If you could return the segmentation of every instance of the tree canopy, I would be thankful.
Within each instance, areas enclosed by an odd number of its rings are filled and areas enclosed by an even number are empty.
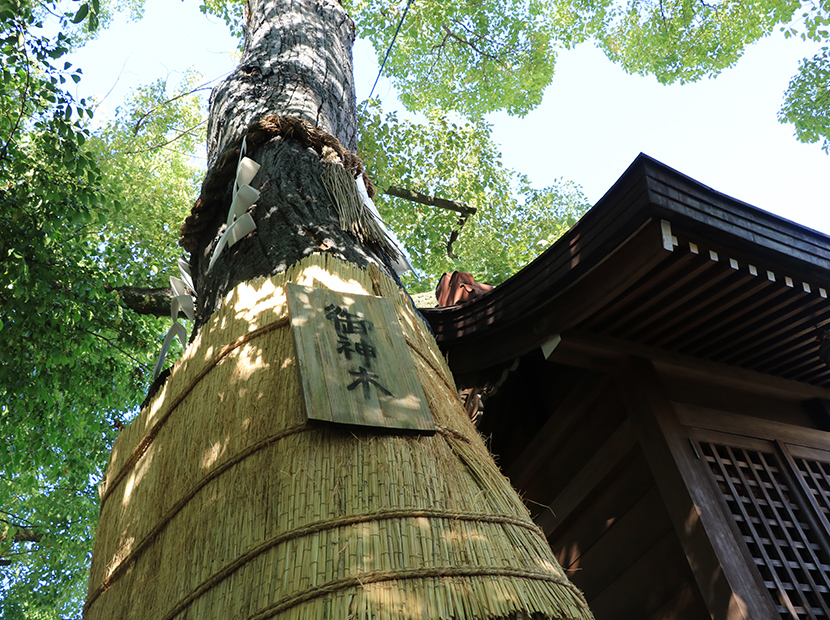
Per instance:
[[[479,281],[499,284],[527,264],[567,230],[589,206],[579,187],[572,182],[561,180],[542,190],[532,188],[527,178],[505,167],[490,134],[490,125],[482,121],[455,123],[436,109],[429,111],[424,123],[402,120],[394,112],[383,114],[375,102],[368,107],[361,126],[361,155],[370,175],[377,185],[376,203],[414,258],[416,271],[403,274],[402,279],[410,291],[426,291],[434,288],[442,273],[457,270],[473,273]],[[477,212],[460,225],[458,213],[403,200],[383,193],[389,186],[416,188],[420,192],[446,199],[463,201]],[[458,237],[448,249],[454,230]]]
[[[394,39],[394,52],[383,70],[399,91],[401,101],[409,110],[422,111],[437,108],[475,118],[498,109],[522,116],[538,105],[554,74],[557,53],[591,40],[626,72],[654,76],[661,84],[684,83],[714,76],[735,65],[749,45],[779,29],[788,37],[796,37],[822,46],[813,58],[803,60],[787,91],[779,120],[793,124],[796,139],[806,142],[821,141],[826,151],[830,137],[828,126],[828,34],[830,26],[830,6],[825,2],[803,2],[799,0],[760,0],[756,2],[701,2],[694,0],[647,1],[567,0],[504,2],[494,0],[448,3],[431,0],[392,2],[381,0],[353,0],[346,3],[355,22],[357,35],[370,41],[379,58],[384,58]],[[225,19],[233,32],[242,35],[244,0],[203,0],[202,11]]]
[[[85,580],[98,508],[97,488],[115,432],[147,392],[161,321],[129,311],[118,292],[127,286],[164,286],[178,255],[176,223],[183,217],[201,172],[189,163],[189,153],[202,138],[198,131],[176,140],[178,150],[158,145],[201,122],[201,107],[192,95],[166,104],[171,95],[161,82],[136,92],[111,121],[97,130],[89,128],[94,102],[74,101],[61,86],[80,80],[81,70],[61,60],[74,43],[75,21],[89,21],[91,8],[58,17],[61,29],[56,36],[45,35],[44,21],[56,7],[4,1],[0,7],[0,52],[3,56],[3,80],[0,86],[0,345],[0,557],[0,617],[53,618],[75,613]]]
[[[177,85],[159,81],[137,89],[109,120],[92,124],[96,102],[73,99],[66,87],[82,79],[82,70],[65,61],[66,54],[105,26],[119,10],[140,17],[142,2],[0,0],[0,52],[3,79],[0,85],[0,430],[0,618],[53,618],[77,615],[83,595],[98,506],[97,489],[114,436],[144,398],[161,341],[170,321],[155,317],[150,301],[176,272],[178,227],[188,211],[204,172],[192,157],[204,140],[204,109],[194,73]],[[411,291],[430,290],[442,272],[461,268],[494,285],[509,277],[560,236],[588,206],[577,185],[561,179],[546,189],[532,188],[525,177],[504,167],[483,115],[499,108],[521,115],[535,107],[553,74],[557,52],[591,39],[626,71],[653,74],[662,82],[687,81],[716,74],[736,61],[745,47],[776,28],[819,42],[827,40],[828,5],[775,0],[754,3],[646,2],[618,3],[576,0],[452,3],[418,0],[411,4],[386,68],[407,107],[422,113],[422,121],[405,120],[369,101],[362,114],[360,155],[378,186],[377,206],[413,256],[417,273],[405,276]],[[830,151],[830,57],[825,47],[813,58],[804,60],[787,93],[780,119],[793,124],[800,141],[820,141]],[[350,5],[359,36],[367,37],[382,59],[408,5],[379,0],[357,0]],[[382,193],[393,185],[464,203],[477,210],[461,225],[458,214],[405,201]],[[219,15],[241,34],[241,1],[204,0],[203,11]]]
[[[824,47],[812,59],[804,59],[800,65],[800,71],[791,81],[779,117],[784,122],[794,124],[796,137],[802,142],[811,143],[820,141],[825,152],[830,153],[830,86],[830,48]]]

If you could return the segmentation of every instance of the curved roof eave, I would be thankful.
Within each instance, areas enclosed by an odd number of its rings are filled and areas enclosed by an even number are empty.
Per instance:
[[[709,240],[824,282],[830,282],[830,237],[732,198],[694,180],[644,154],[640,154],[608,192],[568,232],[525,268],[484,296],[464,305],[448,308],[422,309],[442,347],[451,356],[472,345],[478,359],[482,351],[493,350],[492,359],[479,359],[476,365],[482,367],[504,362],[507,356],[527,350],[547,337],[548,315],[557,311],[556,300],[629,242],[645,227],[663,220]],[[635,253],[627,260],[637,260]]]

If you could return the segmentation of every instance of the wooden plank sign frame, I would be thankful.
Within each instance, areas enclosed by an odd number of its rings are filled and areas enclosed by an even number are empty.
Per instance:
[[[389,430],[396,429],[425,434],[434,434],[435,428],[411,355],[392,305],[384,298],[288,284],[288,297],[299,370],[308,420]]]

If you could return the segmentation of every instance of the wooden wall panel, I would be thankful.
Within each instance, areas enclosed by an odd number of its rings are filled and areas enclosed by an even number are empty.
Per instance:
[[[659,608],[648,615],[644,620],[698,620],[710,618],[710,615],[697,588],[694,583],[690,583],[681,588],[676,594]]]
[[[691,580],[691,572],[684,560],[684,551],[673,532],[668,531],[642,555],[631,559],[631,563],[621,575],[594,597],[589,598],[589,604],[597,620],[632,620],[646,617],[664,605],[677,591]]]
[[[508,461],[507,470],[513,483],[532,501],[528,502],[536,520],[546,533],[560,561],[576,584],[584,590],[590,604],[596,598],[600,611],[597,620],[625,620],[644,617],[661,609],[701,610],[701,599],[646,458],[638,446],[619,397],[610,383],[594,378],[573,384],[569,393],[559,401],[540,430],[523,452]],[[675,599],[681,591],[692,597],[693,601]],[[544,506],[536,505],[540,498]]]
[[[549,541],[561,564],[565,567],[572,566],[584,552],[597,542],[654,484],[646,461],[642,454],[638,452],[625,463],[614,466],[610,475],[591,489],[585,489],[587,497],[583,502],[565,514],[556,509],[556,501],[552,505],[552,512],[543,511],[537,520],[546,532]],[[550,523],[543,519],[546,513],[550,517]]]
[[[589,601],[600,594],[616,580],[621,578],[635,560],[647,551],[672,530],[671,522],[662,502],[660,494],[656,487],[652,486],[631,508],[612,523],[604,535],[588,548],[583,553],[569,568],[576,569],[569,574],[576,585],[581,588]],[[681,553],[670,557],[663,557],[657,573],[663,573],[671,562],[685,565],[685,558]],[[651,575],[646,581],[653,582],[655,575]],[[674,587],[673,592],[679,587],[679,583],[669,585]],[[585,570],[577,570],[584,565]]]

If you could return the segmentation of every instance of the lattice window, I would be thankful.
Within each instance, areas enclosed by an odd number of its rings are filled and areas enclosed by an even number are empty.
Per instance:
[[[766,586],[772,595],[782,618],[815,619],[830,618],[830,555],[827,551],[826,534],[813,526],[814,520],[798,495],[801,491],[800,484],[792,487],[776,453],[701,442],[702,452],[738,526]],[[830,516],[830,465],[796,458],[797,466],[820,506]]]
[[[805,485],[814,498],[818,508],[827,520],[830,520],[830,463],[823,462],[804,458],[795,458],[794,461],[796,469],[804,481]]]

